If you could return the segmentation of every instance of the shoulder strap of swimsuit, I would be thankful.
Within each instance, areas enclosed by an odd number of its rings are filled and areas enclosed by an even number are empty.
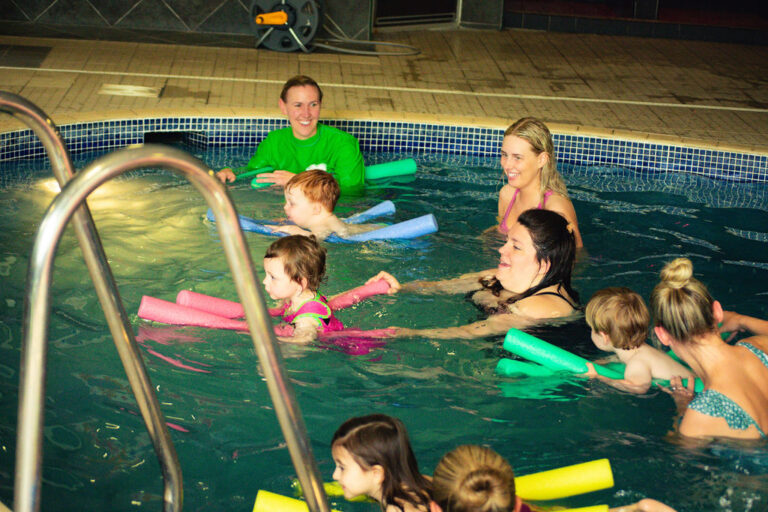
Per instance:
[[[738,346],[742,346],[746,348],[760,359],[761,362],[768,368],[768,354],[750,343],[741,341],[735,344]]]
[[[284,317],[283,320],[288,323],[292,323],[299,317],[307,316],[314,317],[317,321],[321,323],[331,317],[332,313],[330,308],[327,304],[323,297],[317,294],[312,298],[308,299],[304,303],[300,305],[296,312]]]
[[[509,226],[507,226],[507,220],[509,216],[512,207],[515,202],[520,190],[519,188],[516,188],[514,194],[509,203],[499,227],[502,232],[505,233],[509,230]]]
[[[542,200],[539,204],[537,208],[538,209],[543,209],[545,205],[548,198],[553,194],[553,190],[546,190],[544,194]]]
[[[530,296],[552,295],[560,298],[568,303],[572,308],[573,308],[577,307],[571,302],[573,301],[570,300],[558,291],[553,292],[549,291],[542,291],[533,294]]]

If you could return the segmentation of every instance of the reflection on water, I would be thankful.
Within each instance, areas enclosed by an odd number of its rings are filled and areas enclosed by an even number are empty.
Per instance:
[[[423,471],[431,472],[442,454],[462,443],[483,443],[502,453],[521,475],[608,456],[617,480],[614,489],[561,501],[563,505],[624,504],[649,495],[684,510],[764,510],[768,495],[765,445],[735,448],[725,445],[690,448],[668,438],[675,409],[668,396],[656,392],[640,397],[623,394],[598,383],[572,378],[537,380],[496,376],[493,368],[505,356],[499,336],[476,341],[403,339],[342,346],[282,346],[283,354],[323,476],[329,480],[333,467],[328,443],[337,426],[348,417],[378,411],[400,417],[408,427]],[[186,509],[250,511],[258,488],[289,494],[293,471],[250,338],[242,333],[148,324],[135,317],[142,294],[172,301],[181,288],[237,300],[215,226],[204,220],[207,207],[185,181],[162,171],[133,172],[100,188],[89,203],[183,467]],[[768,318],[764,296],[768,273],[765,228],[768,223],[768,199],[751,185],[720,184],[716,193],[707,181],[681,177],[627,176],[626,171],[565,169],[588,252],[579,263],[574,284],[584,299],[603,286],[626,284],[647,297],[664,262],[682,254],[693,259],[697,275],[728,308]],[[123,511],[159,507],[162,482],[154,454],[72,234],[68,229],[58,250],[53,278],[46,419],[43,500],[45,510],[100,509]],[[402,280],[448,277],[496,265],[500,240],[479,234],[493,223],[500,180],[496,162],[441,155],[417,157],[421,168],[414,182],[391,189],[379,189],[362,198],[342,198],[338,208],[344,216],[389,198],[397,204],[396,221],[435,212],[441,231],[414,245],[389,243],[328,245],[329,276],[321,291],[329,295],[359,285],[380,270],[389,270]],[[22,312],[30,241],[53,193],[41,183],[50,180],[41,169],[26,181],[0,190],[0,210],[5,216],[0,248],[0,501],[11,502]],[[399,325],[422,327],[457,325],[477,320],[482,314],[459,296],[380,296],[338,313],[345,325],[368,330]],[[229,189],[240,213],[260,219],[281,216],[282,195],[271,191],[253,192],[245,182]],[[570,325],[539,328],[533,334],[585,355],[594,354],[583,319]],[[246,234],[257,271],[270,238]],[[240,157],[217,152],[202,157],[214,167]],[[375,510],[373,505],[333,502],[339,510]]]

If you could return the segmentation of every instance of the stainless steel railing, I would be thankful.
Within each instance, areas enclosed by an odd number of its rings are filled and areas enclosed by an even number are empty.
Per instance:
[[[66,224],[90,193],[103,183],[125,172],[146,167],[163,167],[186,176],[202,195],[215,214],[223,246],[246,318],[263,373],[299,480],[304,490],[310,510],[324,512],[330,511],[307,436],[304,422],[285,374],[280,353],[260,287],[256,283],[253,265],[234,207],[224,187],[200,161],[181,151],[169,147],[149,146],[124,149],[98,159],[69,181],[49,207],[42,221],[34,242],[30,263],[24,320],[25,334],[23,342],[15,493],[17,501],[13,504],[16,512],[38,511],[39,493],[46,344],[50,306],[49,290],[55,251]]]
[[[72,223],[119,355],[159,460],[164,480],[164,512],[178,512],[183,508],[183,482],[176,452],[174,447],[152,385],[144,365],[106,257],[87,205],[83,203],[73,214]],[[21,96],[0,90],[0,110],[14,116],[32,129],[40,139],[49,157],[54,175],[62,188],[74,175],[74,169],[65,144],[54,122],[38,107]],[[24,450],[17,451],[15,494],[15,507],[17,511],[39,509],[40,483],[40,467],[42,440],[42,408],[39,419],[35,422],[40,427],[27,431],[20,429],[27,437]],[[42,407],[43,395],[25,396],[26,401],[39,401]],[[41,394],[42,388],[34,392]],[[36,436],[34,441],[28,438]]]

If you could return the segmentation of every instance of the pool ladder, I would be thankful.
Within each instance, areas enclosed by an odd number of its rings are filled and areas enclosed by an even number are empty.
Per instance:
[[[103,183],[128,171],[150,167],[161,167],[184,175],[203,196],[215,215],[220,236],[257,354],[294,467],[312,512],[331,512],[327,500],[308,438],[305,425],[286,374],[261,289],[256,282],[253,264],[234,206],[224,186],[202,162],[180,150],[160,145],[147,145],[122,149],[101,157],[76,174],[62,137],[53,121],[37,106],[15,94],[0,90],[0,110],[14,116],[31,128],[40,139],[49,157],[54,174],[62,189],[46,211],[35,238],[28,271],[22,341],[14,499],[14,512],[37,512],[40,508],[40,500],[47,333],[50,313],[50,284],[55,251],[67,223],[71,218],[90,274],[124,368],[160,463],[164,481],[163,512],[177,512],[183,509],[183,486],[180,465],[157,398],[145,367],[92,218],[85,201],[90,193]]]

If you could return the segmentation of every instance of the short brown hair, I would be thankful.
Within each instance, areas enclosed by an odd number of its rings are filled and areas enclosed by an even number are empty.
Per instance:
[[[288,181],[285,187],[286,191],[296,187],[306,196],[309,201],[321,204],[328,212],[333,212],[340,196],[340,186],[334,177],[329,173],[320,169],[313,169],[299,173]]]
[[[267,259],[281,257],[283,260],[285,272],[292,281],[300,283],[302,279],[306,279],[308,289],[315,291],[319,288],[325,274],[326,250],[318,242],[314,235],[307,236],[299,235],[291,235],[279,239],[269,246],[263,258]]]
[[[293,87],[312,86],[316,88],[318,92],[318,100],[322,103],[323,94],[322,90],[315,80],[308,76],[302,75],[296,75],[287,80],[282,89],[280,96],[281,100],[285,103],[288,91]]]
[[[591,328],[595,331],[607,334],[613,346],[620,349],[627,349],[636,348],[643,344],[647,338],[650,320],[649,312],[642,297],[637,293],[626,287],[610,287],[599,290],[595,293],[587,304],[585,313],[586,321]]]

